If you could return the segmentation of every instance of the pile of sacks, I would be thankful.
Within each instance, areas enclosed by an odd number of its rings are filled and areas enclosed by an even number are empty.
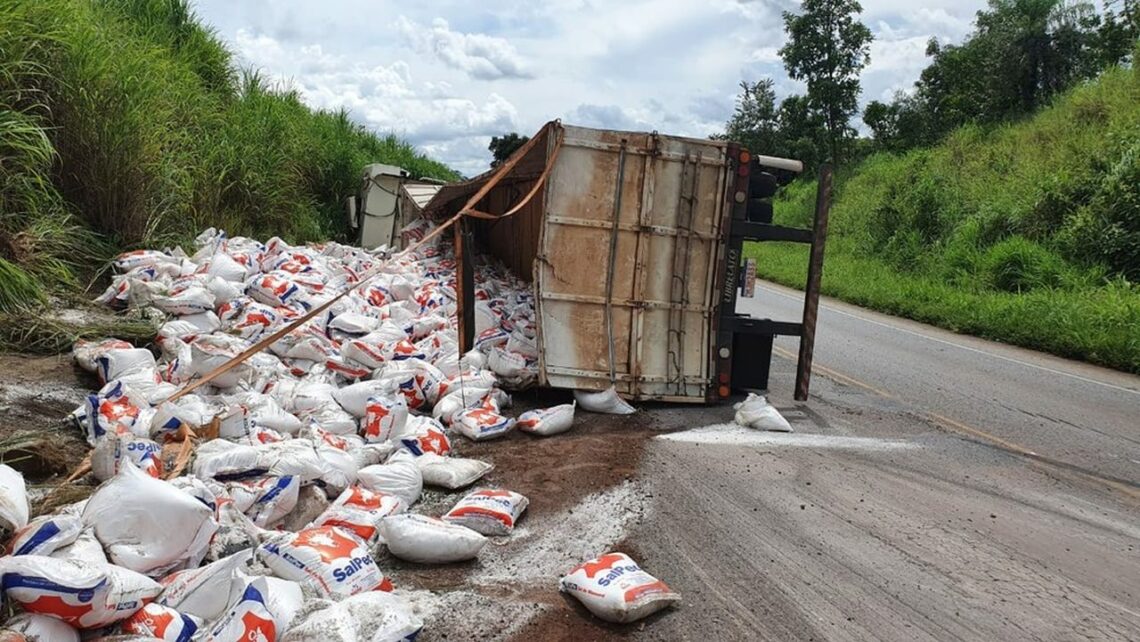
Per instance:
[[[92,448],[91,473],[102,483],[90,498],[30,521],[22,477],[0,465],[0,529],[12,533],[0,562],[0,583],[6,603],[20,607],[20,614],[0,627],[34,639],[70,641],[126,633],[162,640],[400,640],[414,637],[423,624],[400,598],[376,558],[383,552],[417,563],[446,563],[476,558],[489,537],[509,534],[527,506],[526,496],[506,489],[477,488],[458,499],[451,511],[439,517],[411,513],[425,486],[454,491],[471,487],[494,467],[488,462],[456,456],[453,439],[495,439],[516,428],[544,436],[568,430],[574,420],[572,403],[509,417],[510,391],[532,385],[537,377],[533,296],[525,284],[490,262],[478,266],[475,349],[460,355],[455,334],[455,261],[446,244],[428,245],[385,262],[385,255],[336,244],[295,248],[275,238],[266,244],[209,230],[197,238],[197,252],[137,250],[117,258],[115,282],[99,300],[113,307],[160,311],[168,316],[156,338],[160,355],[115,339],[77,343],[75,359],[104,384],[72,414]],[[193,392],[171,400],[176,391],[364,279],[364,284],[263,351]],[[174,456],[192,434],[196,445],[187,466]]]

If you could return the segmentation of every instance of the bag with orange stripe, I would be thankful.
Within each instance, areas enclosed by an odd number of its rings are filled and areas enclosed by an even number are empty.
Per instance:
[[[562,578],[560,584],[561,591],[571,594],[596,616],[607,621],[621,623],[633,622],[680,602],[680,596],[674,592],[663,582],[646,572],[630,557],[622,553],[610,553],[579,565]]]

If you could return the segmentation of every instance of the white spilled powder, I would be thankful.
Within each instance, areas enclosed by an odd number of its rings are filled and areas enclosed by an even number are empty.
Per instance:
[[[479,585],[509,584],[514,585],[534,585],[556,591],[558,582],[562,575],[581,562],[606,553],[622,539],[634,520],[645,517],[646,505],[637,486],[629,481],[607,490],[587,496],[576,505],[552,515],[529,520],[524,515],[521,524],[503,545],[496,546],[494,541],[482,551],[480,568],[469,577],[472,582]]]
[[[396,589],[395,594],[407,601],[414,614],[424,622],[423,635],[418,639],[501,640],[509,638],[532,620],[551,608],[544,604],[501,597],[493,597],[470,591],[461,590],[442,592],[414,589]]]
[[[478,565],[465,577],[471,589],[438,592],[401,588],[396,591],[425,623],[424,633],[434,639],[462,639],[501,640],[509,638],[532,620],[546,612],[558,601],[558,582],[563,575],[582,562],[613,550],[636,520],[645,518],[646,504],[640,487],[629,481],[618,486],[587,496],[574,506],[551,515],[532,518],[524,513],[520,524],[509,537],[492,538],[480,554]]]
[[[657,439],[687,443],[744,446],[780,446],[789,447],[875,451],[895,450],[917,448],[917,444],[905,440],[813,434],[765,432],[742,427],[735,424],[718,424],[681,432],[659,435]]]
[[[69,406],[82,403],[88,393],[85,389],[58,382],[47,381],[32,383],[6,383],[0,384],[0,411],[7,412],[14,408],[22,403],[33,402],[40,404],[57,404],[61,406]]]

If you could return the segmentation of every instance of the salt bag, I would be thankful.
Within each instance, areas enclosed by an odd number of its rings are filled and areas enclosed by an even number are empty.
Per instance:
[[[30,521],[26,526],[15,533],[9,543],[7,549],[12,555],[49,555],[59,549],[72,544],[83,530],[83,525],[80,518],[74,515],[45,515]]]
[[[3,624],[0,634],[5,631],[14,631],[23,635],[25,639],[31,642],[80,642],[80,636],[77,630],[61,620],[54,617],[31,613],[23,613],[13,617]],[[6,639],[0,635],[0,642]]]
[[[430,452],[416,458],[415,462],[421,473],[423,484],[454,490],[468,486],[484,476],[494,468],[493,464],[475,459],[452,457],[443,457]]]
[[[380,535],[387,544],[389,551],[398,558],[413,562],[428,564],[442,564],[462,561],[475,558],[486,544],[486,538],[473,530],[435,518],[414,514],[402,514],[385,518],[380,525]]]
[[[306,529],[297,533],[287,533],[264,543],[256,549],[256,556],[278,577],[299,582],[315,590],[323,597],[340,598],[371,590],[390,590],[391,584],[382,574],[370,552],[368,545],[353,533],[337,527],[326,526]]]
[[[494,410],[486,407],[479,407],[457,413],[453,418],[452,427],[471,440],[478,441],[501,437],[511,430],[515,424],[515,420],[503,416]]]
[[[744,401],[733,405],[736,410],[734,420],[738,425],[759,430],[782,432],[793,432],[792,427],[776,408],[769,404],[764,396],[750,393]]]
[[[0,585],[8,599],[21,605],[26,612],[52,616],[78,628],[94,628],[108,625],[127,618],[162,591],[158,583],[138,573],[113,565],[34,555],[0,557]]]
[[[253,551],[248,549],[200,567],[181,571],[162,578],[163,592],[156,601],[160,604],[171,607],[182,613],[196,617],[204,621],[212,621],[224,614],[229,605],[229,594],[232,578],[246,575],[246,568],[253,555]]]
[[[62,559],[74,559],[82,562],[106,564],[108,560],[102,546],[95,537],[93,529],[85,528],[72,543],[61,547],[50,553],[51,557]]]
[[[351,531],[372,547],[379,542],[379,524],[387,516],[405,512],[407,508],[405,503],[396,496],[384,492],[372,491],[359,485],[353,485],[342,492],[330,506],[314,520],[309,527],[335,526]]]
[[[265,528],[275,524],[284,518],[296,505],[301,485],[299,478],[291,474],[279,477],[266,477],[232,482],[228,483],[226,487],[236,507],[250,518],[255,525]]]
[[[465,526],[481,534],[490,536],[510,534],[529,503],[528,499],[520,493],[507,490],[485,490],[472,492],[458,502],[442,519],[450,523]]]
[[[6,529],[10,531],[21,529],[28,524],[29,514],[29,508],[25,482],[22,474],[6,464],[0,464],[0,528]]]
[[[560,582],[560,590],[574,596],[597,617],[610,622],[626,623],[638,620],[667,607],[680,602],[680,596],[674,592],[664,583],[643,570],[633,559],[622,553],[610,553],[576,566]]]
[[[120,472],[99,487],[88,501],[82,516],[84,524],[94,528],[95,536],[106,549],[112,562],[136,572],[158,576],[180,568],[197,566],[204,557],[210,540],[217,528],[213,511],[197,499],[167,482],[149,477],[128,461],[124,460]]]
[[[528,411],[519,416],[515,426],[521,431],[541,436],[548,436],[568,431],[572,427],[574,414],[577,402],[569,404],[564,404],[548,408]]]
[[[605,390],[596,392],[579,390],[573,391],[577,403],[584,410],[595,413],[623,415],[636,413],[636,409],[623,400],[617,393],[613,385]]]
[[[278,627],[267,604],[267,599],[262,590],[264,587],[251,582],[246,584],[239,598],[225,615],[212,625],[204,637],[205,642],[226,642],[235,641],[272,642],[278,639]]]
[[[384,464],[367,466],[358,470],[357,477],[359,483],[370,490],[384,492],[397,496],[408,506],[412,506],[421,496],[423,484],[423,477],[414,457],[402,451],[389,458],[388,462]]]
[[[358,419],[365,417],[369,400],[375,397],[381,397],[394,392],[386,382],[375,380],[367,380],[336,389],[332,394],[334,400],[345,410]]]
[[[384,443],[403,430],[408,419],[408,405],[404,396],[400,395],[394,398],[382,397],[374,397],[367,400],[365,414],[360,425],[360,433],[366,443]]]
[[[298,583],[273,577],[234,577],[230,588],[231,606],[225,615],[213,624],[205,639],[214,642],[279,640],[304,605],[304,594]]]
[[[407,426],[399,435],[399,446],[417,457],[426,453],[434,453],[441,456],[447,456],[451,451],[451,444],[442,426],[434,419],[427,417],[410,417]]]
[[[98,440],[91,454],[91,469],[97,480],[105,481],[117,474],[124,458],[129,458],[135,466],[151,477],[161,478],[165,467],[162,457],[162,447],[157,443],[147,438],[131,434],[122,435],[108,434]]]
[[[165,642],[190,642],[197,632],[201,624],[196,618],[180,613],[172,608],[155,603],[149,603],[122,622],[121,628],[126,633],[149,636]]]

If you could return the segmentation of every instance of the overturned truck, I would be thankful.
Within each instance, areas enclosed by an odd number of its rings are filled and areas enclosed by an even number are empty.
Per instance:
[[[813,230],[773,225],[771,198],[779,185],[775,175],[802,172],[799,161],[754,155],[733,142],[578,127],[549,122],[502,166],[468,181],[444,186],[423,209],[423,216],[438,222],[462,215],[454,237],[458,266],[460,350],[470,349],[475,339],[474,255],[477,248],[494,256],[533,286],[538,325],[539,383],[560,388],[600,390],[613,385],[623,398],[680,402],[715,402],[729,397],[734,390],[766,389],[774,335],[801,336],[795,398],[807,399],[832,172],[822,167]],[[742,259],[744,241],[799,241],[811,245],[803,318],[792,322],[758,318],[736,312],[738,295],[750,296],[755,264]]]

